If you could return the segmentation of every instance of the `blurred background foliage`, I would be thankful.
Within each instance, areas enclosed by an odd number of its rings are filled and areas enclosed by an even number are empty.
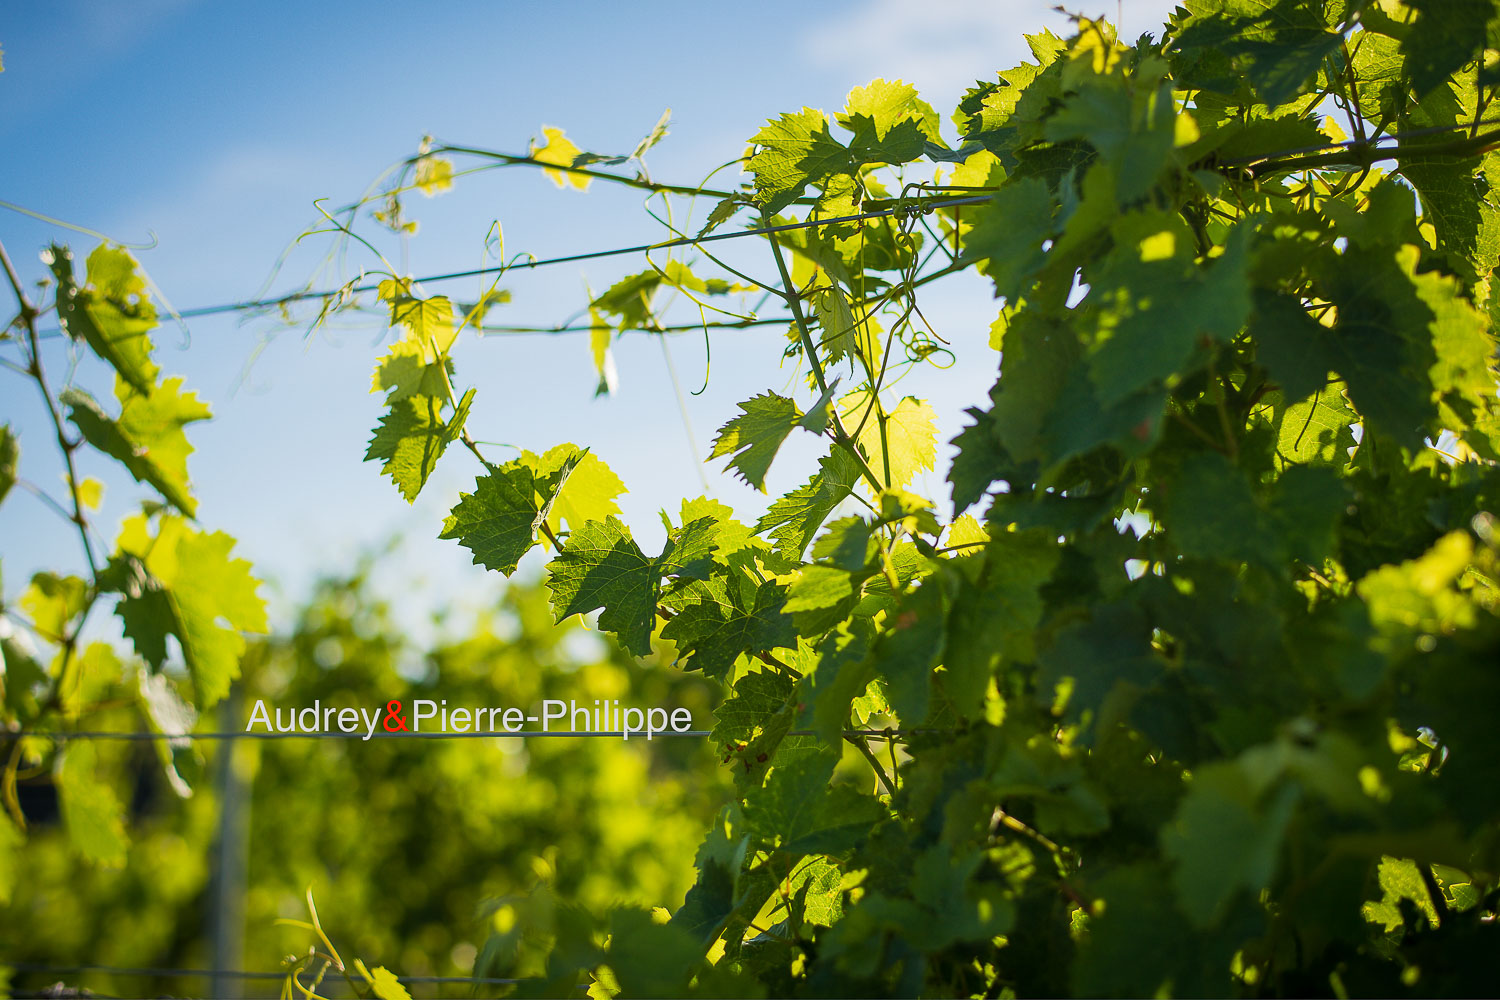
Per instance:
[[[695,850],[714,814],[730,795],[731,779],[706,739],[507,739],[431,740],[288,739],[203,742],[176,768],[195,778],[191,797],[179,797],[151,744],[98,742],[101,773],[134,790],[128,806],[129,852],[124,866],[106,869],[79,858],[61,827],[46,773],[23,780],[21,794],[31,824],[26,861],[9,905],[0,908],[0,936],[14,965],[72,966],[83,956],[99,966],[212,968],[217,835],[219,755],[227,753],[249,796],[241,968],[275,970],[271,956],[307,953],[311,935],[275,920],[307,917],[305,893],[311,887],[326,931],[344,954],[412,976],[468,976],[488,938],[502,940],[517,922],[512,902],[543,895],[596,911],[619,905],[677,908],[692,881]],[[384,706],[389,699],[440,698],[455,706],[533,706],[545,698],[687,707],[697,728],[709,728],[718,686],[672,668],[658,655],[636,660],[574,618],[553,626],[544,590],[518,582],[460,628],[456,611],[443,618],[434,641],[420,646],[394,622],[389,602],[374,593],[363,568],[319,583],[288,634],[257,643],[247,653],[234,722],[203,719],[199,729],[241,729],[257,697],[271,706]],[[126,977],[90,972],[65,976],[66,983],[116,995],[202,994],[204,980]],[[116,663],[116,694],[79,728],[135,728],[136,666]],[[60,976],[16,970],[10,983],[17,992],[39,989]],[[464,985],[413,986],[416,995],[468,995]],[[247,982],[244,995],[274,995],[278,982]],[[322,991],[345,996],[344,984],[328,982]]]

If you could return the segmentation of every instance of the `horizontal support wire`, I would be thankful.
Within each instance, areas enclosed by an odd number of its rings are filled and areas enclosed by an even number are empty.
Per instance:
[[[0,958],[0,967],[26,974],[60,975],[98,974],[137,977],[182,978],[227,978],[243,980],[283,980],[293,972],[175,968],[131,967],[119,967],[100,965],[57,966],[28,963],[9,963]],[[507,985],[544,981],[535,979],[447,976],[400,976],[395,977],[402,983],[421,984]],[[308,970],[296,970],[306,975]]]
[[[295,732],[223,731],[160,733],[145,731],[104,731],[0,730],[0,738],[38,738],[64,742],[72,740],[134,741],[177,740],[200,741],[230,741],[242,739],[332,739],[366,741],[373,739],[393,740],[406,739],[472,739],[563,738],[614,738],[624,740],[627,735],[625,731],[587,731],[445,732],[377,732],[373,734],[362,732]],[[949,732],[949,730],[864,730],[842,730],[841,736],[895,739],[923,733]],[[712,730],[654,731],[651,739],[673,736],[706,738],[712,735]],[[784,735],[795,736],[819,735],[816,730],[790,730]],[[638,740],[647,738],[643,731],[629,731],[628,736]]]
[[[671,240],[549,258],[516,261],[510,264],[442,273],[411,279],[414,285],[501,274],[514,269],[528,269],[701,244],[711,242],[836,225],[896,215],[916,215],[942,208],[981,204],[991,199],[987,194],[904,203],[892,207],[848,215],[714,234],[675,238]],[[1214,161],[1214,167],[1246,167],[1271,162],[1284,157],[1330,151],[1358,152],[1369,155],[1397,152],[1405,140],[1477,129],[1481,126],[1500,124],[1500,118],[1414,129],[1373,139],[1332,141],[1250,156]],[[226,313],[267,309],[302,301],[321,299],[378,290],[378,283],[298,292],[277,297],[197,307],[172,312],[173,318],[186,319]],[[521,328],[514,332],[574,332],[574,328]],[[39,335],[48,339],[64,335],[61,330],[45,330]],[[24,212],[20,207],[0,202],[0,206]],[[1420,146],[1409,150],[1420,154]]]
[[[410,279],[414,285],[502,274],[517,269],[530,270],[549,266],[698,245],[705,243],[851,223],[897,215],[915,215],[943,208],[980,204],[990,200],[989,194],[909,202],[888,208],[842,216],[796,222],[716,234],[682,237],[664,241],[542,259],[518,260],[508,264],[448,272]],[[379,282],[321,290],[300,291],[277,297],[176,310],[171,315],[178,319],[188,319],[225,313],[270,309],[302,301],[322,299],[378,290]],[[43,331],[45,337],[62,336],[62,330]]]

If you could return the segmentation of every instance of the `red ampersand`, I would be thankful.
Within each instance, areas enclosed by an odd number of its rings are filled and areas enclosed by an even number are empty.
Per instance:
[[[387,702],[385,718],[383,722],[384,729],[388,732],[409,731],[406,720],[400,713],[402,705],[398,699]]]

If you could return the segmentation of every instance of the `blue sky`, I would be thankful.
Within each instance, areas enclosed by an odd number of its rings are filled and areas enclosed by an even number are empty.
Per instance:
[[[314,217],[312,200],[350,201],[388,164],[414,151],[421,136],[522,152],[544,124],[562,127],[583,149],[627,152],[669,106],[672,134],[647,157],[655,178],[690,183],[739,152],[765,119],[805,105],[837,111],[849,89],[877,77],[907,79],[946,116],[967,85],[1025,58],[1020,31],[1065,24],[1045,3],[1026,2],[667,3],[261,4],[158,0],[120,4],[77,1],[12,8],[0,28],[5,68],[0,80],[0,198],[134,242],[158,241],[137,257],[178,309],[254,296],[280,252]],[[367,388],[383,325],[373,321],[314,333],[211,316],[157,332],[158,360],[214,406],[215,420],[190,429],[199,450],[189,461],[204,524],[234,533],[264,579],[275,609],[284,611],[318,572],[334,571],[394,537],[401,544],[381,561],[380,584],[413,623],[441,602],[487,603],[501,581],[470,565],[466,549],[435,539],[444,513],[480,470],[467,453],[452,453],[412,508],[361,454],[382,406]],[[586,341],[577,337],[465,339],[455,354],[461,381],[479,388],[470,427],[476,437],[540,450],[566,440],[593,447],[631,488],[621,506],[645,547],[659,544],[656,510],[704,491],[658,342],[632,334],[616,347],[620,391],[597,401]],[[586,194],[558,190],[535,172],[513,169],[462,180],[452,193],[408,205],[422,228],[403,250],[411,274],[477,266],[490,222],[503,222],[507,249],[551,256],[661,239],[638,194],[597,184]],[[982,283],[966,280],[924,299],[923,310],[959,355],[952,371],[912,373],[898,391],[931,399],[940,416],[940,468],[917,487],[942,502],[946,441],[960,429],[962,408],[982,402],[997,360],[984,344],[995,307]],[[705,393],[688,399],[693,441],[700,457],[739,401],[767,389],[791,392],[795,373],[779,366],[779,329],[716,333]],[[75,537],[34,498],[17,490],[0,511],[5,597],[13,599],[35,568],[81,566]],[[514,299],[492,322],[552,324],[585,304],[585,282],[597,291],[645,261],[625,258],[507,276]],[[5,373],[0,417],[21,432],[23,476],[54,491],[60,474],[34,388]],[[762,495],[705,465],[711,493],[747,519],[811,474],[812,439],[783,452]],[[0,210],[0,237],[28,281],[45,274],[36,251],[58,238],[84,256],[94,239]],[[100,531],[107,539],[144,493],[101,461],[83,470],[108,484]],[[1171,3],[1130,0],[1084,12],[1123,15],[1126,38],[1157,27]],[[672,359],[687,390],[705,382],[702,335],[672,339]],[[291,287],[317,262],[311,249],[293,256],[276,287]],[[740,246],[734,258],[765,275],[762,246]],[[427,292],[473,298],[476,281],[427,287]],[[77,378],[105,396],[110,382],[86,363]],[[55,378],[67,368],[62,343],[53,341],[47,359]]]

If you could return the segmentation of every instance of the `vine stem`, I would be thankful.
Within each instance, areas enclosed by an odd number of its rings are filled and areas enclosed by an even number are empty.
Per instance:
[[[863,738],[846,735],[845,739],[859,750],[867,760],[890,796],[894,797],[896,790],[890,778]]]
[[[827,382],[808,324],[783,254],[775,234],[767,234],[786,295],[786,299],[798,329],[803,348],[808,357],[814,379],[820,393],[827,393]],[[835,442],[842,447],[855,459],[863,476],[877,495],[884,490],[885,486],[876,475],[844,427],[835,405],[830,405],[828,412]],[[764,224],[769,226],[770,220],[768,216],[763,216]]]
[[[69,519],[76,527],[91,575],[87,597],[74,626],[62,639],[63,657],[51,692],[41,708],[42,712],[60,705],[72,667],[77,660],[76,653],[79,635],[99,595],[98,584],[99,568],[89,536],[74,455],[79,443],[68,438],[61,413],[46,378],[35,319],[40,314],[25,293],[23,285],[2,241],[0,241],[0,262],[17,300],[21,319],[25,327],[30,355],[27,373],[36,383],[43,398],[64,460],[73,510]]]
[[[1386,160],[1400,160],[1402,156],[1414,154],[1423,157],[1452,154],[1461,157],[1481,154],[1490,146],[1500,141],[1500,128],[1459,140],[1427,146],[1414,146],[1377,148],[1369,144],[1355,143],[1338,152],[1291,157],[1283,160],[1265,159],[1243,165],[1257,175],[1273,172],[1295,171],[1313,167],[1340,165],[1362,166]]]

